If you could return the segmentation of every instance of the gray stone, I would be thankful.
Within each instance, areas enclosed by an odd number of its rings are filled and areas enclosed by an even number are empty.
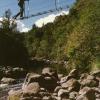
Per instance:
[[[80,87],[80,83],[75,79],[73,78],[71,79],[66,82],[60,85],[63,86],[61,87],[68,89],[70,91],[79,91]]]
[[[93,76],[92,75],[88,75],[87,78],[86,78],[82,80],[81,81],[82,87],[87,86],[91,87],[95,87],[99,85],[99,81]]]
[[[52,76],[57,79],[58,79],[57,71],[52,68],[48,67],[46,69],[45,67],[42,71],[42,75],[47,76]]]
[[[42,87],[46,88],[48,91],[52,91],[52,93],[57,86],[58,85],[57,80],[54,79],[56,78],[50,77],[44,77],[44,81],[43,82]]]
[[[20,99],[22,95],[22,90],[10,90],[8,93],[8,100],[16,100],[16,99],[20,100]]]
[[[61,86],[57,86],[54,91],[55,93],[59,93],[58,92],[62,87]]]
[[[16,80],[12,78],[3,77],[1,80],[1,83],[4,84],[16,84]]]
[[[37,95],[38,94],[40,90],[40,86],[39,83],[35,82],[33,83],[28,84],[24,89],[23,87],[23,96],[28,96]]]
[[[77,78],[78,77],[78,73],[79,73],[77,69],[73,69],[69,74],[68,76],[72,77],[73,78]]]
[[[38,82],[40,84],[42,81],[43,83],[43,77],[41,75],[34,73],[28,73],[26,76],[25,80],[23,84],[22,89],[24,88],[29,84],[34,82]]]
[[[79,91],[79,95],[80,94],[77,98],[76,100],[96,100],[95,91],[92,89],[88,87],[85,87]]]
[[[68,97],[72,100],[75,100],[78,94],[79,93],[74,91],[69,94],[70,96]]]
[[[60,97],[62,99],[68,99],[69,97],[69,91],[68,91],[64,89],[60,89],[58,92],[58,97]]]
[[[91,74],[96,77],[100,77],[100,70],[98,70],[91,73]]]
[[[44,100],[53,100],[51,96],[45,96],[41,99]]]

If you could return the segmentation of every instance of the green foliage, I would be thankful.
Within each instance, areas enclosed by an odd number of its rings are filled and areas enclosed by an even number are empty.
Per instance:
[[[100,55],[99,50],[100,52],[100,45],[99,47],[100,41],[100,0],[77,0],[73,7],[70,10],[69,15],[61,16],[57,17],[54,22],[55,23],[50,23],[46,25],[41,28],[39,28],[34,25],[33,29],[29,32],[25,34],[25,43],[28,49],[29,53],[32,58],[36,57],[37,58],[44,58],[53,60],[58,61],[68,61],[69,69],[76,68],[82,69],[80,70],[83,71],[89,71],[93,65],[99,65],[97,59]]]
[[[17,29],[16,26],[17,28],[15,21],[11,21],[10,18],[10,14],[6,12],[4,17],[3,20],[2,22],[1,20],[0,35],[0,65],[9,66],[21,66],[25,65],[28,59],[28,53],[26,49],[24,44],[23,43],[24,38],[22,34],[19,33],[16,29]]]
[[[94,60],[95,59],[96,59],[97,55],[99,55],[100,46],[99,48],[100,39],[100,27],[99,29],[100,25],[100,21],[99,23],[100,17],[100,1],[96,0],[97,1],[87,0],[89,1],[84,0],[80,0],[76,5],[76,9],[78,9],[78,13],[79,17],[78,22],[79,24],[75,27],[73,31],[70,35],[68,39],[68,41],[66,46],[67,56],[71,58],[70,62],[74,63],[75,66],[79,68],[82,68],[82,70],[88,70],[86,69],[90,70],[90,67],[92,63]]]

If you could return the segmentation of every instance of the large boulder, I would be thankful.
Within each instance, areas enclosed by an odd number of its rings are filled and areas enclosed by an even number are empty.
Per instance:
[[[20,100],[41,100],[41,95],[39,94],[40,90],[40,86],[38,82],[33,82],[31,83],[30,83],[25,87],[21,90],[23,90],[23,94]]]
[[[27,97],[28,96],[33,96],[38,94],[40,90],[40,86],[39,83],[36,82],[28,84],[24,89],[23,87],[23,96]]]
[[[4,84],[10,84],[8,85],[16,84],[17,83],[16,79],[3,77],[1,80],[1,83]]]
[[[79,91],[80,87],[80,83],[75,79],[73,78],[71,79],[66,82],[61,84],[62,87],[67,89],[69,91]]]
[[[26,77],[28,82],[28,83],[37,82],[41,82],[43,78],[41,75],[34,73],[28,73]]]
[[[57,71],[52,68],[48,67],[46,69],[45,67],[42,71],[42,75],[45,76],[51,76],[57,79],[58,79],[58,76]]]
[[[40,86],[37,82],[33,82],[35,83],[31,83],[27,85],[27,86],[20,90],[14,91],[16,90],[12,90],[8,93],[9,97],[8,95],[8,100],[42,100],[40,94],[39,96]]]
[[[43,80],[42,87],[43,87],[49,91],[53,92],[54,90],[58,85],[57,80],[54,79],[56,78],[50,77],[44,77],[44,82]]]
[[[57,81],[58,81],[55,77],[51,76],[46,75],[48,76],[41,75],[34,73],[30,73],[28,74],[27,75],[25,81],[22,87],[23,88],[27,86],[29,84],[34,82],[38,82],[40,86],[41,87],[42,87],[50,91],[53,91],[56,87],[58,85]]]
[[[42,75],[44,78],[44,80],[42,84],[42,87],[46,88],[48,91],[55,91],[53,90],[57,87],[55,86],[58,86],[58,83],[57,83],[59,79],[58,76],[57,71],[52,68],[46,67],[48,68],[44,68],[42,71]]]
[[[38,82],[39,84],[40,85],[41,85],[44,79],[43,78],[41,75],[34,73],[28,73],[26,76],[25,80],[23,84],[22,89],[28,85],[29,84],[34,82]]]
[[[30,83],[33,82],[37,82],[41,81],[42,76],[38,74],[31,74],[28,80]]]

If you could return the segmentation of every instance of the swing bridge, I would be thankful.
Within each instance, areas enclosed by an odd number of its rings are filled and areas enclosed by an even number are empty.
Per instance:
[[[24,9],[24,13],[23,17],[16,18],[16,20],[22,20],[27,19],[38,16],[45,15],[46,14],[58,12],[66,9],[69,9],[69,5],[61,6],[63,7],[59,6],[58,8],[59,2],[59,0],[54,0],[54,4],[55,2],[54,6],[56,6],[52,9],[47,10],[40,12],[35,13],[33,14],[29,14],[30,10],[30,6],[29,8],[30,4],[30,0],[26,0],[27,4],[28,4],[27,11],[28,15],[25,15],[25,6]],[[64,1],[64,3],[65,3],[65,2]]]

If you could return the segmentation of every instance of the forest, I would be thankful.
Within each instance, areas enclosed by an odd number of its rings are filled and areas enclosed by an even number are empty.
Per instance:
[[[17,25],[15,21],[14,20],[10,21],[11,14],[10,16],[10,11],[5,13],[3,20],[0,23],[1,23],[0,28],[0,66],[4,67],[5,66],[10,66],[14,67],[16,66],[20,67],[20,66],[29,68],[30,66],[29,62],[33,59],[37,60],[41,60],[45,59],[51,61],[60,62],[64,63],[59,66],[58,70],[62,70],[66,68],[66,71],[69,71],[74,68],[78,69],[82,72],[95,70],[96,69],[100,69],[100,0],[77,0],[73,6],[71,7],[68,15],[60,16],[56,17],[55,21],[53,23],[49,23],[40,28],[35,25],[33,25],[32,29],[28,32],[24,33],[20,33],[17,29]]]

